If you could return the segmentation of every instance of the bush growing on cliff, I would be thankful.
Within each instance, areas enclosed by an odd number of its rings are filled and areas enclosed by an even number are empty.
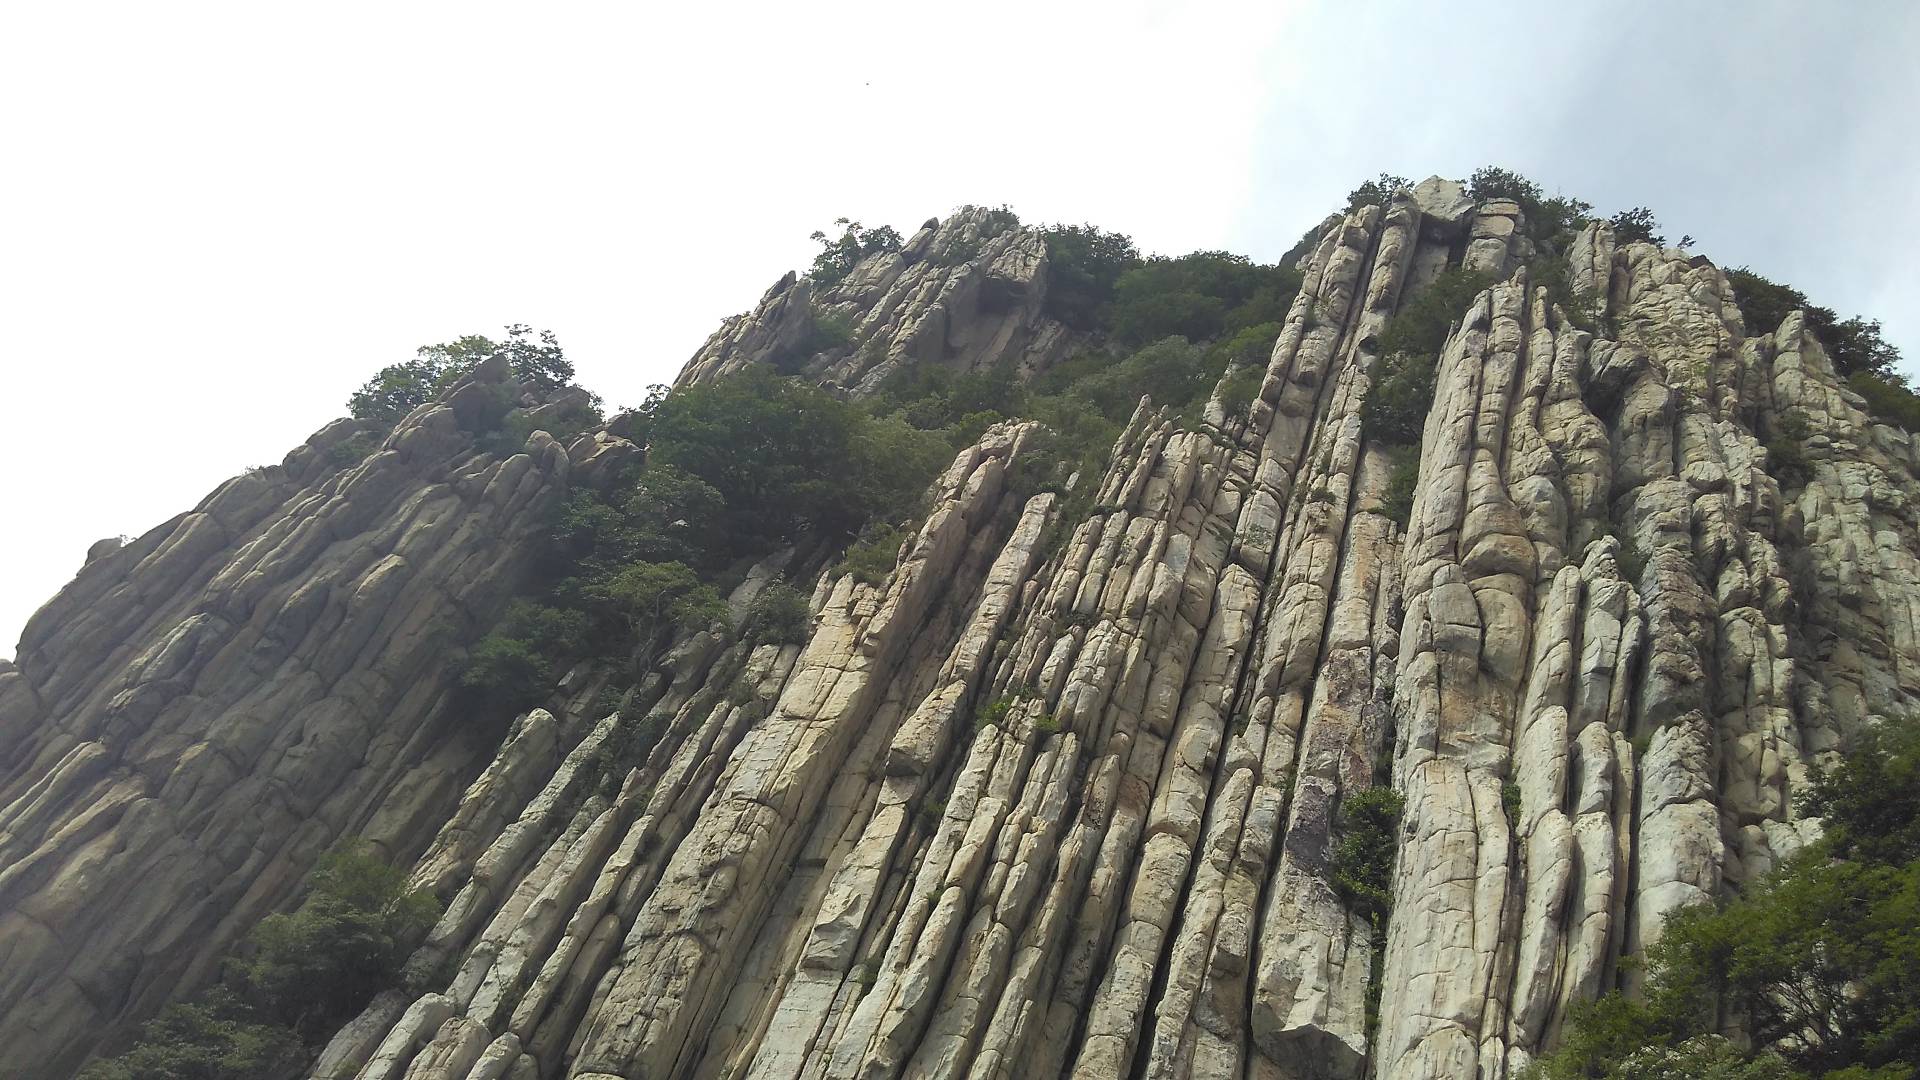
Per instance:
[[[264,918],[226,968],[224,984],[165,1010],[143,1028],[138,1042],[121,1055],[91,1064],[80,1074],[83,1080],[249,1080],[286,1074],[307,1059],[316,1043],[354,1015],[379,991],[397,985],[403,961],[439,915],[438,903],[428,894],[407,889],[407,874],[382,862],[362,847],[348,843],[323,856],[307,878],[307,897],[296,910]]]
[[[137,1043],[120,1055],[91,1063],[79,1075],[79,1080],[250,1080],[291,1074],[301,1066],[307,1054],[291,1028],[263,1020],[259,1013],[229,991],[217,989],[196,1001],[170,1005],[141,1028]]]
[[[1105,309],[1122,274],[1141,263],[1141,256],[1130,237],[1089,225],[1052,227],[1041,232],[1049,254],[1048,290],[1044,302],[1045,313],[1076,330],[1091,331],[1103,325]]]
[[[250,953],[233,965],[235,975],[265,1011],[309,1040],[322,1037],[359,1011],[373,994],[396,983],[404,960],[439,916],[439,905],[428,892],[408,890],[407,873],[378,859],[366,849],[349,845],[324,855],[308,878],[308,896],[294,912],[267,916],[249,936]]]
[[[1382,172],[1374,178],[1363,182],[1349,193],[1347,201],[1347,211],[1351,211],[1368,204],[1384,204],[1397,191],[1411,187],[1412,183],[1405,177]]]
[[[782,580],[764,585],[748,606],[742,627],[756,643],[784,644],[804,641],[811,618],[810,600],[806,594]]]
[[[1514,171],[1494,166],[1486,166],[1474,172],[1468,182],[1468,194],[1477,202],[1498,199],[1510,200],[1518,204],[1525,218],[1527,235],[1547,254],[1563,253],[1574,234],[1591,219],[1592,205],[1576,198],[1565,196],[1547,196],[1539,184]]]
[[[889,226],[867,228],[860,223],[843,217],[833,223],[839,230],[838,236],[831,236],[825,231],[815,231],[810,238],[821,246],[812,263],[808,276],[817,285],[825,286],[841,281],[861,259],[869,255],[900,250],[903,242],[897,231]]]
[[[1618,211],[1609,220],[1616,240],[1620,245],[1641,240],[1658,246],[1665,246],[1665,237],[1658,232],[1659,225],[1653,212],[1644,206]]]
[[[1123,274],[1115,284],[1112,308],[1112,335],[1118,341],[1135,345],[1177,335],[1193,342],[1205,342],[1258,324],[1283,321],[1303,278],[1299,271],[1279,266],[1257,264],[1243,256],[1217,251],[1200,251],[1176,258],[1155,257]]]
[[[1457,268],[1443,272],[1389,321],[1377,340],[1373,384],[1360,412],[1367,437],[1392,445],[1418,445],[1435,395],[1435,376],[1440,353],[1452,326],[1480,292],[1494,283],[1494,275]]]
[[[1749,337],[1772,334],[1792,311],[1803,310],[1805,325],[1822,343],[1839,374],[1845,377],[1867,372],[1897,390],[1906,391],[1896,371],[1900,356],[1898,349],[1883,339],[1880,322],[1855,316],[1842,321],[1833,309],[1813,304],[1801,290],[1772,281],[1744,266],[1726,272]]]
[[[494,354],[505,354],[515,380],[537,391],[552,391],[573,382],[574,371],[552,331],[540,331],[536,340],[532,328],[524,324],[507,325],[505,340],[498,341],[479,335],[468,335],[446,343],[421,347],[413,360],[385,367],[351,396],[347,407],[353,417],[393,424]]]
[[[1398,844],[1398,826],[1404,803],[1403,796],[1387,787],[1374,787],[1347,795],[1340,806],[1336,842],[1332,853],[1331,880],[1336,891],[1351,910],[1368,920],[1378,935],[1392,906],[1392,872]]]
[[[1795,1076],[1879,1080],[1913,1077],[1920,1068],[1920,795],[1920,729],[1905,725],[1867,734],[1835,769],[1818,771],[1802,811],[1826,817],[1826,837],[1738,896],[1672,913],[1646,954],[1644,994],[1633,1000],[1614,993],[1571,1011],[1562,1049],[1541,1061],[1535,1075],[1546,1080],[1703,1075],[1685,1071],[1711,1052],[1729,1077]],[[1715,1042],[1724,1017],[1735,1020],[1752,1040],[1749,1050]]]
[[[1389,473],[1382,499],[1382,514],[1404,529],[1410,524],[1412,508],[1418,485],[1419,465],[1419,451],[1412,445],[1394,447],[1389,458]]]

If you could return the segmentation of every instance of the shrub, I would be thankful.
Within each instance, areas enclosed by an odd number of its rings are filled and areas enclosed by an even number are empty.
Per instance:
[[[1407,303],[1389,321],[1376,342],[1377,359],[1371,388],[1360,412],[1367,437],[1392,445],[1417,445],[1423,433],[1426,417],[1434,399],[1437,360],[1453,325],[1478,294],[1493,283],[1494,275],[1457,268],[1442,272],[1424,291]]]
[[[812,263],[808,276],[817,285],[824,286],[836,283],[843,279],[863,257],[875,254],[901,250],[902,241],[898,233],[888,225],[869,229],[858,222],[842,217],[833,222],[840,230],[838,237],[830,237],[826,231],[815,231],[810,238],[821,246]]]
[[[1407,445],[1394,448],[1389,458],[1390,465],[1387,482],[1382,498],[1382,514],[1404,529],[1409,525],[1418,482],[1420,460],[1417,446]]]
[[[1773,437],[1766,444],[1768,455],[1767,470],[1784,487],[1804,486],[1813,476],[1812,462],[1806,455],[1803,441],[1807,433],[1804,423],[1782,417],[1774,426]]]
[[[1905,389],[1896,371],[1901,357],[1898,349],[1883,339],[1880,322],[1855,316],[1842,321],[1832,309],[1813,304],[1804,293],[1792,287],[1772,281],[1744,266],[1726,272],[1749,336],[1772,333],[1793,310],[1804,311],[1805,325],[1824,345],[1837,371],[1845,377],[1865,371],[1890,384]]]
[[[613,727],[584,764],[591,790],[609,799],[617,794],[630,768],[645,760],[666,733],[668,717],[652,712],[641,715],[631,715],[623,711],[618,716]]]
[[[506,326],[506,340],[498,342],[480,335],[468,335],[447,343],[420,347],[413,360],[384,368],[350,397],[348,408],[353,417],[393,424],[492,355],[506,354],[514,378],[524,386],[540,391],[550,391],[571,383],[575,371],[551,331],[540,331],[537,342],[530,338],[533,332],[525,323]]]
[[[715,586],[704,583],[691,568],[679,562],[657,563],[637,561],[588,588],[587,597],[615,615],[625,624],[631,641],[639,641],[663,627],[672,627],[692,633],[725,619],[726,605]]]
[[[1041,232],[1049,254],[1048,282],[1043,311],[1075,330],[1092,331],[1106,322],[1104,310],[1121,275],[1143,261],[1129,236],[1106,232],[1090,224],[1078,226],[1052,226]]]
[[[1920,732],[1905,724],[1866,737],[1832,770],[1819,771],[1802,810],[1827,816],[1827,836],[1736,896],[1678,910],[1667,917],[1658,942],[1646,950],[1643,992],[1637,1001],[1614,993],[1571,1010],[1562,1048],[1540,1062],[1537,1076],[1550,1080],[1590,1077],[1879,1077],[1911,1076],[1920,1065],[1920,934],[1920,818]],[[1750,1045],[1738,1049],[1717,1039],[1723,1017],[1737,1017]]]
[[[1869,413],[1878,421],[1900,427],[1910,432],[1920,432],[1920,397],[1897,380],[1858,370],[1848,380],[1849,386],[1866,401]]]
[[[1546,196],[1538,184],[1516,172],[1495,166],[1487,166],[1475,171],[1468,182],[1469,196],[1477,201],[1500,199],[1511,200],[1519,205],[1525,218],[1527,234],[1545,254],[1564,253],[1574,233],[1591,219],[1592,204],[1572,197]]]
[[[296,1033],[286,1025],[268,1022],[230,991],[216,989],[197,1001],[170,1005],[141,1028],[137,1044],[119,1056],[91,1063],[79,1073],[79,1080],[249,1080],[290,1074],[304,1063],[306,1054]]]
[[[395,983],[408,953],[438,917],[438,905],[428,892],[408,890],[406,872],[383,863],[365,848],[347,844],[323,857],[308,878],[308,896],[294,912],[268,916],[250,934],[251,955],[232,966],[250,994],[271,1015],[308,1038],[324,1036],[353,1015],[378,991]]]
[[[1665,237],[1658,233],[1659,225],[1652,211],[1644,206],[1618,211],[1609,220],[1617,242],[1621,244],[1638,241],[1643,241],[1659,246],[1665,246]]]
[[[852,575],[856,580],[869,585],[878,586],[884,583],[896,565],[901,545],[907,538],[907,532],[899,526],[887,523],[875,523],[864,529],[842,555],[837,572]]]
[[[976,717],[976,729],[1000,724],[1015,705],[1023,699],[1019,691],[1013,691],[995,699],[981,708]]]
[[[749,605],[745,615],[743,630],[757,644],[775,643],[782,644],[803,641],[806,637],[811,617],[809,597],[783,580],[778,580],[764,586]]]
[[[1542,197],[1542,191],[1539,185],[1516,172],[1495,166],[1484,166],[1473,173],[1468,182],[1468,194],[1476,203],[1499,199],[1512,200],[1524,206],[1538,203]]]
[[[1244,363],[1237,367],[1218,385],[1218,397],[1224,411],[1230,416],[1246,411],[1257,397],[1265,381],[1266,368],[1250,363]]]
[[[1200,251],[1176,258],[1154,257],[1127,271],[1114,284],[1110,332],[1116,340],[1136,345],[1175,335],[1199,343],[1264,323],[1281,323],[1302,282],[1301,272],[1281,266],[1257,264],[1244,257],[1221,251]]]
[[[1518,828],[1522,810],[1522,791],[1517,783],[1509,780],[1502,783],[1501,794],[1502,808],[1510,828]]]
[[[1340,806],[1330,875],[1336,892],[1352,911],[1368,920],[1378,937],[1392,907],[1392,871],[1398,843],[1398,823],[1405,802],[1400,794],[1382,785],[1347,795]]]
[[[1407,178],[1383,172],[1373,179],[1364,182],[1350,192],[1347,201],[1347,208],[1349,212],[1368,204],[1384,204],[1397,191],[1408,188],[1412,185]]]
[[[551,692],[555,678],[552,662],[525,639],[514,638],[496,629],[471,648],[460,680],[462,687],[472,695],[473,700],[484,701],[506,712],[517,713],[535,706]]]
[[[350,467],[359,463],[379,449],[381,441],[373,432],[361,432],[330,447],[326,454],[330,463],[339,467]]]
[[[1041,714],[1033,720],[1033,730],[1036,735],[1044,737],[1059,733],[1062,729],[1062,722],[1052,714]]]

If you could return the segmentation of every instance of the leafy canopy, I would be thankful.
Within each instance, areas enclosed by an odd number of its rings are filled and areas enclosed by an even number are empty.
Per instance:
[[[859,222],[842,217],[833,222],[839,232],[836,237],[822,230],[814,232],[810,238],[821,246],[814,259],[807,276],[818,285],[829,285],[842,280],[862,258],[869,255],[901,250],[903,240],[891,226],[865,227]]]
[[[382,862],[362,846],[347,843],[322,857],[307,877],[307,897],[295,911],[268,916],[253,929],[238,957],[228,960],[223,985],[166,1009],[142,1028],[138,1042],[121,1055],[92,1063],[80,1075],[83,1080],[248,1080],[284,1074],[303,1063],[316,1043],[360,1011],[377,992],[397,984],[404,959],[439,916],[438,904],[428,893],[409,890],[405,873]]]
[[[540,331],[536,340],[530,327],[523,323],[506,326],[506,338],[500,342],[480,335],[466,335],[451,342],[420,347],[415,359],[383,368],[349,398],[348,409],[355,418],[393,424],[488,358],[504,353],[515,379],[536,391],[550,391],[572,383],[574,370],[551,331]]]
[[[1548,1079],[1716,1075],[1752,1080],[1785,1076],[1891,1080],[1920,1074],[1920,792],[1920,729],[1905,725],[1868,736],[1835,768],[1817,771],[1802,810],[1826,817],[1826,837],[1741,896],[1674,912],[1647,953],[1645,993],[1638,1001],[1611,994],[1571,1012],[1563,1048],[1540,1063],[1536,1075]],[[1752,1040],[1752,1050],[1739,1050],[1717,1039],[1723,1009],[1738,1021]]]

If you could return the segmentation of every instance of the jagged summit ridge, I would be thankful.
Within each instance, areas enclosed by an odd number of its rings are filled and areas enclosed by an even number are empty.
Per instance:
[[[1750,882],[1814,835],[1793,807],[1810,762],[1916,697],[1916,450],[1905,432],[1873,422],[1799,318],[1748,329],[1711,262],[1586,225],[1567,247],[1571,292],[1603,316],[1587,325],[1538,282],[1523,208],[1437,179],[1329,219],[1301,261],[1305,276],[1245,407],[1216,394],[1195,431],[1143,402],[1099,475],[1030,496],[1011,479],[1041,444],[1034,424],[998,424],[955,458],[885,581],[817,575],[805,641],[767,644],[706,630],[679,639],[641,695],[666,734],[609,789],[592,782],[617,720],[592,714],[602,675],[584,669],[491,749],[445,739],[438,698],[469,623],[420,630],[456,599],[471,620],[513,591],[517,521],[632,445],[602,432],[562,446],[538,432],[520,454],[474,454],[454,398],[416,413],[356,470],[327,471],[325,430],[276,474],[233,481],[197,512],[100,559],[36,621],[18,670],[0,673],[0,730],[25,733],[0,790],[0,945],[20,961],[0,983],[11,1067],[84,1051],[93,1025],[136,1017],[211,964],[191,895],[249,898],[216,932],[230,939],[293,889],[300,863],[346,832],[379,837],[448,907],[410,964],[417,987],[382,995],[328,1043],[312,1073],[323,1077],[1509,1077],[1556,1041],[1570,1005],[1610,987],[1675,906]],[[1049,255],[1039,234],[972,210],[926,228],[823,288],[791,275],[707,342],[680,377],[698,383],[766,364],[860,395],[911,364],[1043,372],[1068,354],[1074,333],[1045,313]],[[1440,350],[1405,521],[1392,506],[1393,451],[1363,421],[1390,318],[1454,267],[1491,273]],[[231,823],[260,766],[217,794],[197,765],[263,734],[288,744],[266,776],[302,809],[244,823],[254,861],[149,863],[147,820]],[[1331,872],[1342,806],[1389,785],[1406,800],[1384,939]],[[258,720],[249,695],[290,693],[273,650],[366,696],[298,726]],[[1762,437],[1802,430],[1808,473],[1783,490]],[[394,765],[376,774],[315,765],[316,745]],[[145,873],[151,912],[130,920],[124,886]]]

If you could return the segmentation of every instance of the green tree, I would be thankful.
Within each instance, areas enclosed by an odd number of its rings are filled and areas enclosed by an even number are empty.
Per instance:
[[[1805,326],[1822,342],[1840,375],[1848,376],[1866,372],[1893,390],[1908,393],[1896,370],[1901,356],[1898,349],[1883,339],[1880,322],[1855,316],[1842,321],[1833,309],[1814,304],[1801,290],[1773,281],[1748,268],[1740,267],[1726,272],[1749,336],[1772,334],[1795,309],[1804,312]]]
[[[1411,182],[1407,178],[1383,172],[1373,179],[1364,182],[1348,194],[1347,209],[1351,211],[1363,205],[1372,204],[1383,204],[1397,191],[1412,187]]]
[[[1494,275],[1457,268],[1445,271],[1396,313],[1383,330],[1374,346],[1379,357],[1375,364],[1372,386],[1362,408],[1362,423],[1368,436],[1391,445],[1419,445],[1427,415],[1433,401],[1439,355],[1452,328],[1477,295],[1496,281]]]
[[[1103,308],[1111,301],[1115,286],[1125,272],[1141,263],[1141,257],[1131,238],[1123,234],[1107,232],[1089,224],[1077,226],[1053,226],[1041,232],[1049,254],[1048,286],[1044,304],[1046,313],[1076,330],[1091,331],[1104,324]]]
[[[1914,1077],[1920,1068],[1920,802],[1913,782],[1920,767],[1920,738],[1910,726],[1868,736],[1835,768],[1817,772],[1804,811],[1826,815],[1826,837],[1741,895],[1673,912],[1647,954],[1644,996],[1634,1001],[1615,993],[1571,1012],[1563,1047],[1540,1063],[1539,1075],[1555,1080],[1706,1074],[1650,1071],[1685,1059],[1690,1047],[1707,1045],[1728,1019],[1739,1022],[1753,1048],[1717,1065],[1727,1077],[1775,1076],[1781,1063],[1809,1077],[1885,1080]]]
[[[308,878],[308,895],[296,911],[268,916],[249,934],[250,954],[232,964],[240,982],[267,1013],[308,1039],[324,1036],[359,1011],[378,990],[395,984],[406,957],[439,916],[438,904],[428,892],[409,890],[405,872],[383,862],[361,846],[347,845],[324,855]]]
[[[296,1034],[284,1025],[267,1022],[228,990],[216,990],[197,1001],[170,1005],[141,1028],[137,1043],[121,1055],[91,1063],[79,1075],[80,1080],[249,1080],[289,1074],[301,1065],[306,1055]]]
[[[1392,904],[1392,872],[1397,851],[1399,819],[1405,804],[1402,795],[1382,785],[1346,795],[1340,806],[1331,866],[1331,881],[1335,890],[1352,911],[1371,922],[1377,936],[1382,931]]]
[[[821,246],[812,263],[808,277],[818,285],[831,285],[843,279],[860,260],[870,255],[901,250],[902,241],[898,233],[888,225],[868,229],[860,223],[843,217],[835,220],[834,225],[840,230],[837,237],[821,230],[814,232],[810,238]]]
[[[350,397],[348,407],[353,417],[391,424],[426,402],[487,358],[504,353],[515,379],[527,387],[544,393],[572,383],[574,371],[552,331],[540,331],[537,336],[527,324],[507,325],[505,340],[498,341],[479,335],[468,335],[446,343],[421,347],[413,360],[385,367]]]
[[[309,1058],[313,1045],[359,1011],[379,991],[397,985],[403,960],[436,920],[440,909],[429,893],[408,889],[405,873],[382,862],[363,845],[346,843],[323,856],[306,878],[307,896],[296,910],[262,919],[226,966],[223,985],[169,1007],[143,1027],[138,1041],[123,1054],[88,1065],[81,1080],[249,1080],[289,1074]]]
[[[1617,242],[1621,244],[1638,241],[1643,241],[1659,246],[1665,246],[1665,237],[1658,232],[1660,227],[1653,212],[1644,206],[1618,211],[1609,220]]]

